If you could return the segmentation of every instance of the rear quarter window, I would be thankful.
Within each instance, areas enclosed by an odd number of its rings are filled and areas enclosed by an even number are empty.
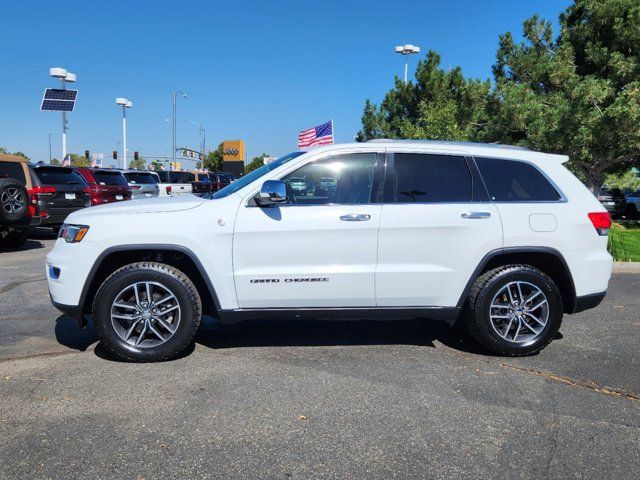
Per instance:
[[[24,171],[23,164],[18,162],[12,162],[0,161],[0,178],[6,177],[14,179],[20,181],[22,184],[26,184],[26,180]]]
[[[558,201],[562,198],[560,194],[544,175],[534,166],[525,162],[514,160],[487,158],[476,158],[476,162],[488,190],[491,200],[498,202],[537,202]]]

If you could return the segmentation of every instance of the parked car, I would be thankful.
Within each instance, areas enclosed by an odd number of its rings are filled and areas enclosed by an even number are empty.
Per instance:
[[[603,187],[598,193],[597,198],[611,215],[615,217],[621,217],[626,213],[627,205],[626,199],[619,188],[608,189]]]
[[[184,171],[157,171],[156,173],[158,174],[162,183],[171,185],[171,194],[174,195],[179,194],[192,193],[192,184],[195,180],[195,176],[192,172]]]
[[[291,179],[288,185],[292,191],[299,195],[305,196],[307,194],[308,188],[305,178],[300,177],[296,177]]]
[[[233,173],[225,172],[216,172],[210,174],[212,187],[211,191],[215,192],[225,187],[234,181],[235,181],[235,176]]]
[[[130,200],[132,196],[132,191],[126,179],[120,171],[116,170],[82,167],[76,168],[76,170],[84,179],[87,183],[90,189],[91,205],[100,205],[108,203]]]
[[[172,185],[169,183],[163,183],[157,171],[149,171],[150,174],[154,177],[159,188],[159,196],[168,196],[172,195]]]
[[[22,157],[4,154],[0,154],[0,248],[16,248],[25,243],[28,238],[29,228],[40,223],[40,219],[36,204],[31,203],[30,195],[33,190],[33,178],[27,160]]]
[[[138,199],[155,197],[159,196],[159,191],[160,191],[156,175],[154,175],[148,171],[131,169],[123,172],[124,177],[125,177],[132,192],[132,199]]]
[[[565,315],[596,307],[606,295],[613,262],[607,246],[611,217],[604,207],[564,165],[569,157],[498,145],[445,142],[387,141],[324,146],[305,153],[289,154],[251,172],[211,196],[211,200],[190,196],[73,212],[46,260],[51,298],[57,308],[80,321],[91,311],[97,336],[111,353],[129,361],[156,361],[176,357],[191,343],[204,313],[216,315],[223,323],[258,318],[432,318],[453,324],[460,320],[477,342],[495,354],[517,356],[533,354],[551,343]],[[337,187],[323,195],[308,196],[287,186],[296,178],[306,178],[314,192],[316,179],[333,178]]]
[[[191,173],[193,173],[195,177],[194,181],[192,183],[192,193],[197,194],[204,194],[212,192],[212,175],[208,172],[199,171],[195,171]]]
[[[630,217],[637,218],[640,213],[640,189],[638,191],[631,193],[626,196],[627,205],[626,209],[627,213]]]
[[[41,221],[41,226],[47,226],[53,228],[57,232],[67,216],[73,212],[91,205],[91,190],[84,178],[72,168],[66,167],[44,165],[34,167],[34,183],[31,193],[32,201],[36,201]]]

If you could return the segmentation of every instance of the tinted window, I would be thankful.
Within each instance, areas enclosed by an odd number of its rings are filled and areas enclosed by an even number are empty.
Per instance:
[[[492,200],[500,202],[535,201],[557,201],[562,198],[557,191],[537,168],[527,163],[511,160],[484,158],[476,158],[477,164],[482,175]]]
[[[169,173],[170,183],[190,183],[195,181],[195,175],[190,172],[173,171]]]
[[[394,168],[387,172],[384,201],[388,203],[414,203],[470,202],[472,198],[472,179],[465,158],[460,156],[421,154],[395,153],[394,158]]]
[[[163,183],[169,183],[169,172],[165,171],[158,171],[156,172],[159,177],[160,181]]]
[[[47,167],[39,167],[35,169],[36,175],[42,184],[49,185],[83,184],[86,183],[83,178],[71,168]]]
[[[12,178],[20,181],[21,183],[26,184],[26,181],[23,168],[21,163],[13,162],[4,162],[0,161],[0,178],[5,177]]]
[[[124,174],[129,183],[140,184],[153,184],[157,183],[156,178],[152,174],[144,172],[130,172]]]
[[[364,204],[371,203],[373,180],[377,156],[374,152],[370,154],[361,154],[341,155],[308,164],[282,178],[287,187],[287,192],[291,204],[300,204],[304,205],[317,204]]]
[[[122,174],[118,172],[102,171],[93,171],[92,174],[95,179],[96,183],[100,185],[115,185],[128,186],[127,181]]]

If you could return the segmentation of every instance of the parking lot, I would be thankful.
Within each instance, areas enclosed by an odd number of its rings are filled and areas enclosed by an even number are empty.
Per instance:
[[[91,326],[82,331],[50,305],[43,267],[45,255],[54,243],[53,235],[42,230],[19,251],[0,254],[0,478],[229,478],[364,478],[486,477],[533,478],[637,478],[640,456],[640,275],[614,275],[606,301],[597,309],[566,317],[559,338],[537,356],[516,359],[487,356],[442,325],[419,320],[396,322],[255,322],[221,326],[208,317],[196,338],[195,348],[180,359],[163,364],[129,364],[112,361],[96,341]]]

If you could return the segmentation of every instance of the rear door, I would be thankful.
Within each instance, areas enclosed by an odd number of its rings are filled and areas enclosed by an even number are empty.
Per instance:
[[[502,246],[502,226],[497,210],[489,200],[472,161],[461,152],[429,153],[400,149],[388,153],[378,247],[378,263],[375,277],[377,306],[418,307],[450,307],[456,305],[473,271],[487,252]]]

